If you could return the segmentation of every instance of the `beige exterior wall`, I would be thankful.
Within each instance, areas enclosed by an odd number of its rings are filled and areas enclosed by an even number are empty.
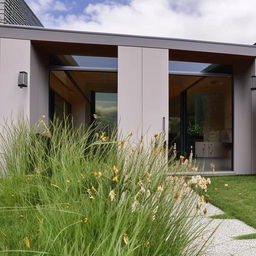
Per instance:
[[[256,150],[253,146],[252,139],[254,134],[256,130],[252,127],[255,121],[254,116],[252,119],[252,106],[254,112],[254,105],[252,105],[252,94],[251,90],[252,82],[252,76],[255,75],[255,62],[249,61],[244,63],[243,62],[238,64],[234,65],[234,143],[233,147],[234,153],[234,171],[238,174],[252,174],[256,173],[255,166],[255,162],[253,165],[253,161],[255,161],[256,155]]]
[[[140,140],[141,136],[148,138],[147,141],[157,132],[168,131],[168,50],[166,49],[143,48],[135,47],[126,47],[120,46],[118,49],[118,109],[119,133],[125,135],[131,131],[134,135],[135,140]],[[163,119],[165,119],[165,124],[163,124]]]
[[[256,174],[256,89],[256,58],[253,64],[252,62],[253,77],[251,79],[251,86],[253,90],[251,90],[252,108],[252,142],[251,146],[252,146],[251,150],[252,164],[252,174]]]
[[[31,47],[31,61],[30,80],[30,84],[29,88],[30,94],[30,121],[31,125],[35,124],[45,116],[46,124],[49,119],[49,85],[48,56],[43,55],[38,52],[32,45]]]
[[[143,88],[142,99],[143,107],[142,105],[143,113],[143,135],[147,137],[149,141],[153,137],[155,133],[160,133],[165,131],[166,141],[168,134],[168,125],[169,115],[168,111],[169,97],[169,81],[168,60],[169,56],[168,49],[143,48]]]
[[[1,91],[0,96],[0,125],[4,124],[6,119],[10,120],[11,119],[16,120],[23,115],[27,119],[29,116],[29,78],[28,81],[28,88],[19,89],[18,84],[18,77],[20,71],[26,71],[30,76],[30,51],[31,45],[29,40],[25,40],[7,39],[0,38],[0,87]]]
[[[252,96],[252,151],[251,149],[252,155],[252,174],[256,174],[256,90],[252,90],[251,92]]]
[[[142,133],[142,68],[142,48],[132,47],[127,47],[120,46],[118,49],[118,131],[121,136],[125,136],[132,131],[133,135],[133,139],[136,141],[140,140]]]

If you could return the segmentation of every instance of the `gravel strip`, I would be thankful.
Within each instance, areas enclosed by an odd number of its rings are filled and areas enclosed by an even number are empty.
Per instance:
[[[216,229],[216,230],[212,237],[209,247],[205,252],[204,256],[252,256],[256,255],[256,239],[240,240],[236,240],[232,237],[254,233],[256,233],[256,229],[251,227],[239,220],[235,219],[213,219],[208,227],[209,231],[210,232]],[[209,217],[214,215],[223,214],[223,211],[212,205],[208,203],[207,209],[208,209],[207,218],[209,221]]]

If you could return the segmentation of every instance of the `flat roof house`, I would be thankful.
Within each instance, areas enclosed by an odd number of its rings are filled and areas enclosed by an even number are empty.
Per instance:
[[[256,68],[255,63],[256,47],[251,45],[243,45],[163,38],[56,30],[42,28],[7,25],[0,25],[0,124],[4,124],[5,118],[17,118],[24,113],[33,125],[45,115],[48,121],[55,115],[61,119],[70,114],[75,125],[90,124],[96,116],[103,122],[111,126],[116,125],[122,134],[133,132],[133,138],[139,140],[142,135],[151,136],[155,133],[164,131],[169,149],[174,145],[180,154],[188,155],[192,150],[198,162],[208,170],[214,165],[217,171],[239,174],[256,174]]]

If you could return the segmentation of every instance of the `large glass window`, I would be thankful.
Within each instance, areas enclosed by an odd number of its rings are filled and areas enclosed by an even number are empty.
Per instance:
[[[196,156],[200,165],[205,165],[207,169],[215,167],[216,170],[231,170],[232,166],[232,86],[230,78],[222,77],[206,77],[200,80],[197,84],[187,90],[187,146],[186,151],[189,152],[190,147],[193,147]]]
[[[169,142],[170,146],[176,145],[178,153],[188,157],[192,150],[198,166],[206,170],[232,170],[232,165],[233,144],[232,137],[232,119],[233,115],[232,108],[232,80],[231,76],[201,76],[179,75],[170,75],[169,118]]]
[[[100,72],[78,71],[51,71],[50,76],[50,88],[52,97],[51,98],[51,113],[61,119],[62,119],[66,116],[70,116],[74,125],[74,126],[89,125],[94,121],[96,116],[97,116],[96,122],[106,129],[110,132],[116,126],[117,120],[117,72]]]

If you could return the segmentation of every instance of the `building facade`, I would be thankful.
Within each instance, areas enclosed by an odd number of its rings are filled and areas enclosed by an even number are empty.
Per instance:
[[[133,132],[133,143],[140,142],[142,135],[147,141],[157,133],[163,133],[170,152],[174,146],[179,154],[187,156],[193,152],[198,165],[206,170],[213,169],[224,174],[256,174],[256,99],[256,69],[255,62],[256,46],[173,39],[57,30],[1,25],[0,30],[0,81],[1,86],[0,103],[0,125],[8,118],[18,119],[19,115],[25,115],[33,125],[44,116],[49,121],[55,116],[62,119],[70,115],[75,126],[96,122],[110,130],[117,125],[120,136]]]
[[[36,16],[29,7],[24,0],[0,0],[0,24],[13,24],[31,26],[38,26],[42,27],[43,26],[39,19]]]

